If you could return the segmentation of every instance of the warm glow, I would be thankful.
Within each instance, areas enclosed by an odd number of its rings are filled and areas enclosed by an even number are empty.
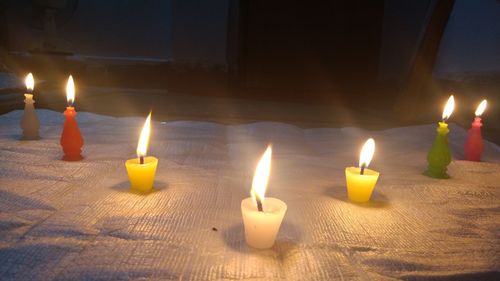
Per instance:
[[[363,167],[368,167],[373,157],[375,149],[375,143],[373,139],[369,138],[365,143],[362,148],[360,155],[359,166],[360,167],[365,166]]]
[[[151,111],[145,122],[141,132],[137,148],[137,156],[140,157],[144,157],[146,156],[149,143],[151,124]]]
[[[447,120],[451,115],[454,109],[455,104],[453,95],[451,95],[448,100],[443,111],[442,118],[443,120]]]
[[[75,98],[75,88],[74,84],[73,77],[70,75],[68,79],[66,90],[67,98],[68,105],[71,106],[73,105]]]
[[[479,105],[476,110],[475,113],[476,116],[478,117],[482,115],[486,108],[487,104],[487,100],[483,100]]]
[[[256,168],[252,182],[251,195],[255,203],[257,204],[257,198],[261,201],[264,200],[269,178],[271,167],[272,147],[273,146],[269,145],[259,161]]]
[[[25,81],[26,87],[29,92],[32,92],[34,89],[34,79],[32,73],[30,73],[26,76]]]

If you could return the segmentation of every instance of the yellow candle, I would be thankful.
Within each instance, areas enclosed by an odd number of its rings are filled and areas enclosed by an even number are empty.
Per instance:
[[[265,198],[265,194],[270,173],[272,150],[270,145],[261,158],[257,166],[252,183],[251,198],[244,199],[241,203],[241,209],[243,218],[245,233],[245,238],[248,245],[258,249],[266,249],[273,246],[281,224],[287,209],[287,205],[281,200],[274,198]]]
[[[127,171],[132,190],[143,192],[148,192],[152,189],[155,176],[156,170],[158,163],[158,159],[154,157],[146,157],[147,150],[149,142],[150,129],[151,117],[151,112],[145,122],[142,130],[140,135],[139,142],[137,148],[137,154],[138,158],[132,159],[127,160],[125,164]]]
[[[379,176],[379,173],[373,170],[367,169],[368,166],[373,156],[375,148],[375,144],[374,140],[370,138],[366,142],[362,148],[360,158],[359,167],[349,167],[345,169],[347,188],[348,197],[350,201],[360,203],[369,201]]]
[[[125,163],[131,187],[134,190],[142,192],[147,192],[152,189],[155,176],[156,170],[158,163],[158,159],[154,157],[144,157],[144,164],[140,164],[140,160],[136,158],[127,160]]]

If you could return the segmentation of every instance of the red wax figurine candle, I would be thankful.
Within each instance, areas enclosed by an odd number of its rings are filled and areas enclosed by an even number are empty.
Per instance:
[[[68,161],[77,161],[83,159],[81,155],[81,148],[84,142],[79,129],[78,125],[76,121],[76,112],[73,106],[74,101],[75,97],[75,92],[73,79],[70,74],[67,84],[67,89],[66,87],[68,106],[64,113],[65,117],[65,121],[62,134],[61,136],[60,143],[62,145],[64,153],[63,160]]]
[[[481,116],[485,109],[487,104],[487,100],[483,100],[477,108],[475,113],[476,117],[475,117],[471,128],[468,132],[467,138],[464,147],[465,159],[471,161],[481,161],[481,155],[484,149],[484,146],[481,133],[481,127],[482,125],[480,116]]]

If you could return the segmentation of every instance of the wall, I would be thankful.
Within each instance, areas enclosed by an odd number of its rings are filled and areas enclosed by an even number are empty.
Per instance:
[[[383,37],[380,55],[380,60],[379,75],[382,80],[404,80],[408,73],[415,53],[417,49],[419,39],[422,33],[422,27],[425,21],[428,8],[432,0],[386,0],[384,10]]]
[[[464,73],[500,72],[500,1],[494,0],[456,0],[454,7],[442,39],[434,71],[435,77]],[[433,0],[407,0],[403,1],[395,0],[385,0],[383,39],[381,51],[380,79],[385,80],[395,80],[404,81],[409,70],[418,45],[418,41],[422,34],[427,12],[427,8],[431,5]]]
[[[173,17],[172,26],[172,59],[177,62],[186,63],[194,63],[222,65],[226,65],[227,26],[228,22],[228,0],[212,0],[208,1],[190,0],[172,0]]]
[[[123,57],[132,57],[170,59],[171,55],[171,0],[166,0],[79,0],[77,8],[73,16],[64,24],[58,27],[58,36],[72,43],[73,49],[76,53],[89,55]],[[38,29],[34,29],[31,24],[32,18],[31,1],[23,0],[19,1],[8,0],[9,10],[9,38],[11,49],[15,51],[26,51],[32,44],[33,39],[41,36],[42,32]]]
[[[76,12],[70,20],[59,28],[59,35],[72,43],[76,52],[88,55],[166,59],[182,63],[220,65],[226,65],[228,9],[229,0],[196,1],[192,0],[79,0]],[[500,71],[500,2],[496,0],[457,0],[442,41],[435,70],[437,76],[449,73],[495,71]],[[380,57],[380,78],[385,79],[401,79],[405,77],[411,64],[426,17],[427,8],[433,0],[385,0],[383,39]],[[30,46],[33,39],[41,36],[41,32],[29,26],[31,0],[5,0],[8,5],[9,41],[13,50],[24,51]]]
[[[454,9],[451,15],[443,38],[441,44],[435,70],[435,75],[442,76],[449,74],[463,73],[500,72],[500,1],[494,0],[456,0]]]

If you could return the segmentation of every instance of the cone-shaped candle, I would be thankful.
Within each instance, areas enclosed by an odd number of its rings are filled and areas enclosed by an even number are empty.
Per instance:
[[[487,105],[487,101],[483,100],[476,109],[475,113],[475,117],[471,127],[468,133],[466,141],[464,147],[465,159],[471,161],[481,161],[481,155],[484,149],[484,146],[482,138],[481,130],[482,124],[481,120],[481,116],[485,109]]]
[[[137,148],[137,158],[127,160],[125,164],[132,190],[140,192],[149,192],[152,188],[158,163],[158,159],[154,157],[146,157],[149,143],[151,122],[151,112],[147,118],[141,131],[141,132]]]
[[[449,132],[448,125],[445,121],[450,117],[453,111],[455,102],[452,94],[448,100],[445,106],[442,116],[442,120],[439,124],[437,130],[437,134],[434,142],[427,156],[428,164],[427,170],[423,173],[430,177],[436,178],[440,178],[444,179],[450,177],[447,173],[447,167],[451,161],[451,156],[448,145],[448,134]]]
[[[360,154],[359,167],[349,167],[345,169],[348,197],[350,201],[360,203],[369,201],[379,176],[379,173],[373,170],[367,169],[367,168],[371,161],[375,150],[375,141],[370,137],[363,146]]]
[[[25,80],[27,91],[24,95],[26,100],[24,100],[25,104],[24,111],[21,122],[22,134],[22,139],[27,140],[34,140],[39,139],[39,132],[40,124],[35,111],[34,104],[35,102],[33,98],[34,86],[34,79],[32,73],[30,73],[26,76]]]
[[[79,129],[76,119],[76,113],[75,109],[73,105],[75,98],[75,91],[74,82],[71,74],[68,79],[66,90],[67,95],[67,99],[68,105],[64,113],[65,119],[63,130],[60,140],[64,153],[63,160],[68,161],[77,161],[83,159],[81,155],[81,148],[84,142]]]
[[[245,238],[248,245],[258,249],[266,249],[273,246],[281,224],[287,209],[287,205],[281,200],[274,198],[266,198],[265,194],[267,187],[271,167],[272,149],[269,145],[257,165],[252,183],[251,193],[251,197],[244,199],[241,203],[241,207],[245,232]]]

